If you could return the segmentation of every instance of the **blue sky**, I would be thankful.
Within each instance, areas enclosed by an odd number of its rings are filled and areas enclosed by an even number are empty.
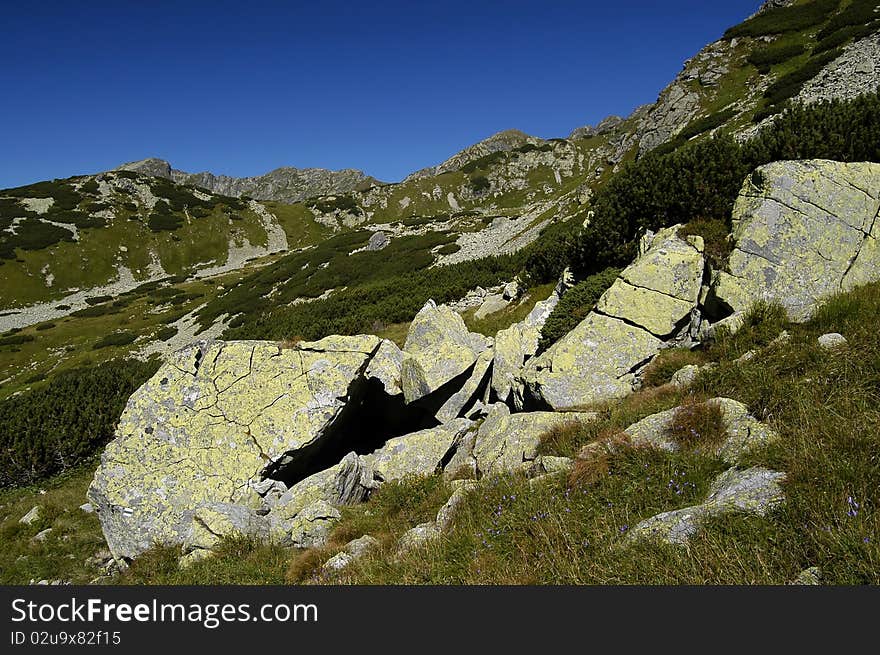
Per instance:
[[[175,168],[240,176],[261,174],[279,166],[357,168],[386,181],[397,181],[410,172],[436,163],[501,129],[516,128],[541,137],[566,136],[574,127],[596,123],[609,114],[627,115],[635,106],[653,101],[690,56],[757,9],[761,0],[576,1],[536,2],[507,1],[383,2],[226,2],[102,2],[5,3],[0,48],[0,144],[0,188],[112,168],[122,162],[154,156],[169,160]]]

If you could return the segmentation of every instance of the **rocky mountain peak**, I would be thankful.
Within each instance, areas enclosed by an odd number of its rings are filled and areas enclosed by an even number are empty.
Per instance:
[[[123,164],[114,169],[118,171],[129,171],[157,177],[172,179],[172,169],[169,162],[158,158],[149,158],[141,160],[135,161]]]

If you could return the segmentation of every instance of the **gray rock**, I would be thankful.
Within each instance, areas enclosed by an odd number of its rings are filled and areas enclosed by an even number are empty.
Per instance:
[[[490,346],[489,340],[469,332],[460,315],[444,305],[438,306],[430,299],[412,321],[403,351],[404,355],[401,372],[401,384],[406,402],[411,403],[430,394],[468,370],[476,361],[478,356]]]
[[[375,479],[384,482],[400,479],[409,475],[425,476],[430,475],[437,471],[446,456],[472,425],[471,421],[462,418],[453,420],[446,424],[388,440],[383,447],[365,458],[374,472]]]
[[[274,541],[282,545],[300,548],[306,548],[323,546],[326,542],[330,532],[342,516],[336,508],[324,501],[318,501],[295,513],[289,511],[290,506],[278,506],[267,516],[270,536]]]
[[[39,519],[41,515],[41,506],[35,506],[25,514],[19,521],[20,525],[21,524],[31,525]]]
[[[444,506],[438,512],[436,519],[435,524],[441,532],[445,532],[449,530],[451,526],[456,512],[471,491],[477,486],[477,481],[461,481]]]
[[[686,365],[674,373],[671,379],[671,384],[679,388],[685,388],[693,384],[700,372],[700,367],[696,365]]]
[[[78,508],[85,513],[90,514],[95,512],[94,508],[92,504],[90,503],[85,503]]]
[[[636,373],[658,353],[676,331],[688,328],[701,291],[704,266],[701,240],[690,242],[679,239],[677,226],[660,232],[647,242],[642,255],[622,272],[611,288],[602,295],[595,310],[568,334],[526,365],[520,378],[532,400],[557,410],[568,409],[624,397],[632,392],[638,381]]]
[[[325,562],[322,568],[323,572],[333,572],[342,570],[358,559],[362,557],[372,550],[379,546],[378,540],[369,535],[365,535],[357,539],[353,540],[346,544],[343,550]]]
[[[367,248],[368,251],[379,251],[390,245],[390,238],[383,232],[379,231],[372,234],[369,240]]]
[[[107,447],[89,490],[89,500],[95,507],[110,549],[117,558],[132,558],[158,542],[180,544],[188,538],[192,511],[219,503],[259,508],[260,499],[250,486],[267,478],[275,478],[294,462],[301,466],[322,442],[338,430],[350,402],[357,406],[367,391],[365,370],[382,343],[376,336],[329,337],[318,342],[301,342],[289,349],[272,342],[200,342],[172,355],[153,377],[132,395],[119,421],[114,440]],[[327,498],[323,491],[310,500]],[[324,491],[331,480],[321,479]]]
[[[758,467],[742,471],[730,469],[718,476],[710,489],[708,497],[702,504],[659,514],[641,522],[627,533],[626,541],[630,543],[642,540],[653,539],[676,545],[686,545],[690,538],[695,535],[702,523],[709,518],[734,513],[739,513],[765,516],[784,502],[785,498],[780,484],[785,478],[785,474]]]
[[[494,294],[486,297],[486,298],[474,314],[474,318],[478,320],[482,319],[489,315],[509,307],[510,301],[504,298],[504,296],[500,294]]]
[[[503,299],[509,301],[509,302],[518,299],[521,293],[521,286],[517,280],[513,280],[505,285],[502,294]]]
[[[491,378],[491,368],[495,351],[490,349],[481,353],[474,365],[469,377],[460,390],[451,396],[435,414],[440,423],[445,423],[463,415],[486,395]]]
[[[474,447],[474,456],[478,472],[483,476],[522,470],[529,467],[536,458],[541,435],[551,428],[570,423],[586,423],[596,420],[596,413],[571,413],[535,412],[511,414],[506,405],[498,403],[492,406],[488,416],[478,430]]]
[[[779,436],[775,431],[752,416],[745,405],[735,400],[719,397],[706,402],[720,406],[726,433],[726,438],[712,450],[712,454],[731,464],[737,464],[748,452],[777,440]],[[678,408],[676,407],[647,417],[628,427],[624,431],[634,445],[648,445],[662,450],[673,451],[678,450],[678,445],[669,435],[669,430]]]
[[[430,522],[420,524],[404,533],[398,543],[398,554],[403,554],[417,548],[422,547],[441,536],[441,532],[435,523]]]
[[[41,543],[45,541],[52,532],[52,527],[43,530],[36,534],[32,539],[32,541]]]
[[[814,566],[801,571],[795,579],[788,583],[789,585],[810,586],[817,586],[822,584],[822,572],[820,568]]]
[[[845,348],[847,347],[848,343],[845,337],[838,333],[830,333],[822,335],[818,338],[818,343],[820,347],[826,350],[835,350]]]

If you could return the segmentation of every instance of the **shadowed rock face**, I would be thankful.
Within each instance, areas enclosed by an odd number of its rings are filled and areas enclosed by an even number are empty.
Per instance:
[[[736,202],[733,213],[735,249],[730,257],[730,276],[720,276],[716,282],[717,296],[735,311],[758,299],[780,302],[792,321],[806,321],[821,301],[831,295],[880,278],[880,223],[877,219],[880,208],[880,163],[843,163],[821,160],[776,162],[759,168],[747,180]]]
[[[431,394],[467,371],[490,345],[490,341],[480,335],[469,332],[460,315],[444,305],[437,306],[433,301],[428,301],[412,321],[403,350],[404,354],[401,373],[401,384],[406,402],[411,403]]]

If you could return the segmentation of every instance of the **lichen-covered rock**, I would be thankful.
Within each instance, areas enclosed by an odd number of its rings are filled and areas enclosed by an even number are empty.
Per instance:
[[[599,300],[595,309],[573,330],[540,356],[530,361],[520,376],[533,400],[557,410],[572,408],[587,404],[621,398],[632,392],[637,381],[635,373],[660,351],[666,341],[682,330],[688,330],[701,293],[704,266],[702,239],[681,239],[677,234],[679,225],[643,239],[642,254],[625,270]]]
[[[400,479],[408,475],[424,476],[433,474],[440,466],[444,458],[473,424],[469,419],[454,419],[443,425],[388,440],[382,448],[365,458],[372,469],[375,479],[384,482]]]
[[[737,464],[747,452],[778,439],[778,434],[768,426],[753,417],[744,404],[731,399],[719,397],[706,402],[720,407],[726,435],[724,440],[712,449],[712,454],[731,464]],[[663,450],[676,451],[679,447],[670,435],[670,429],[676,412],[680,409],[676,407],[647,417],[628,427],[624,431],[633,445],[646,445]]]
[[[106,449],[89,490],[89,499],[96,508],[110,550],[116,558],[133,557],[157,543],[183,543],[189,533],[190,511],[213,503],[250,504],[255,494],[250,485],[263,479],[266,471],[296,457],[297,453],[319,442],[339,422],[349,401],[356,398],[365,384],[363,372],[381,343],[375,336],[331,337],[284,350],[272,342],[201,342],[174,354],[160,370],[131,396],[118,424],[114,439]]]
[[[493,294],[486,297],[486,298],[474,314],[474,318],[478,320],[482,319],[489,315],[502,310],[506,308],[511,303],[501,294]]]
[[[848,347],[848,343],[845,337],[838,333],[827,333],[829,334],[824,334],[818,337],[818,343],[820,347],[826,350],[836,350]]]
[[[506,405],[498,403],[493,405],[487,417],[477,432],[473,454],[479,474],[486,475],[521,470],[536,459],[541,435],[551,428],[573,422],[585,423],[596,420],[597,415],[593,413],[571,413],[533,412],[512,414]]]
[[[398,546],[397,550],[398,554],[404,554],[409,551],[423,546],[437,539],[441,536],[441,531],[434,522],[426,522],[418,525],[404,533],[398,542]]]
[[[661,338],[669,337],[688,320],[699,299],[704,271],[703,244],[701,239],[684,240],[676,235],[681,225],[659,231],[650,241],[647,250],[623,271],[614,283],[602,296],[597,304],[596,311],[634,324]]]
[[[729,269],[741,288],[753,298],[778,302],[785,308],[791,321],[803,321],[810,317],[820,301],[837,292],[880,279],[880,221],[876,221],[880,207],[880,163],[843,163],[823,160],[775,162],[758,168],[747,180],[734,206],[733,217],[735,247],[729,259]]]
[[[280,545],[301,548],[317,547],[325,544],[329,533],[341,517],[340,511],[322,499],[298,511],[294,512],[291,505],[279,505],[266,516],[269,526],[269,535],[272,540]]]
[[[442,533],[448,531],[452,524],[456,512],[468,495],[477,485],[477,481],[463,480],[459,486],[455,489],[449,499],[438,512],[435,522],[435,524]]]
[[[403,393],[400,384],[403,354],[399,347],[390,340],[384,339],[371,359],[366,371],[367,380],[377,379],[383,386],[385,393],[391,396],[397,396]]]
[[[538,357],[529,362],[520,376],[530,396],[556,410],[575,408],[587,404],[625,397],[633,391],[636,371],[653,358],[663,345],[663,341],[643,329],[628,324],[624,321],[593,312],[573,330]]]
[[[238,505],[226,503],[210,503],[191,511],[187,513],[190,518],[189,530],[183,543],[184,550],[189,551],[200,549],[210,551],[224,538],[235,534],[260,538],[268,537],[268,522],[265,517],[259,515],[252,509]]]
[[[333,572],[341,570],[379,546],[379,541],[375,538],[369,535],[365,535],[349,542],[344,546],[343,550],[325,562],[321,569],[325,572]]]
[[[758,467],[754,467],[743,471],[732,468],[718,476],[711,486],[707,499],[702,504],[659,514],[641,522],[627,533],[627,542],[654,539],[677,545],[685,545],[697,531],[702,523],[709,518],[734,513],[740,513],[764,516],[784,502],[785,498],[780,484],[785,478],[785,474]]]
[[[430,394],[467,371],[475,362],[478,356],[491,345],[489,340],[469,332],[460,315],[444,305],[438,306],[430,299],[416,316],[411,324],[403,350],[404,354],[401,375],[401,384],[406,402],[410,403]]]
[[[700,367],[696,365],[686,365],[673,374],[670,381],[673,386],[680,388],[685,388],[691,385],[696,379],[700,371]]]

